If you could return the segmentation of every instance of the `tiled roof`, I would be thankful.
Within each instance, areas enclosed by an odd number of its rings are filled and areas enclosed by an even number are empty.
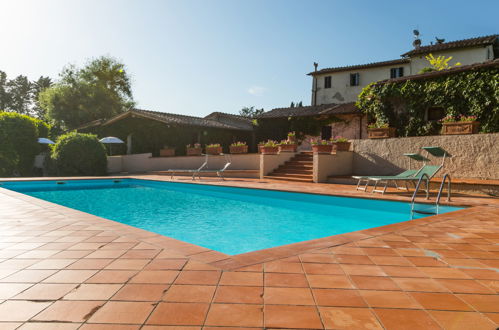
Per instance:
[[[158,121],[169,124],[204,127],[211,128],[252,131],[251,125],[244,126],[241,119],[237,124],[233,118],[233,123],[229,123],[212,119],[176,114],[138,109],[133,109],[100,123],[95,122],[93,125],[86,124],[80,127],[80,128],[98,125],[100,124],[105,126],[130,116],[135,116]]]
[[[308,75],[312,76],[317,75],[328,73],[332,73],[346,71],[376,67],[389,66],[408,63],[411,61],[408,59],[396,59],[394,60],[384,61],[380,62],[376,62],[364,64],[348,66],[328,68],[326,68],[308,73]]]
[[[422,46],[405,53],[401,55],[405,57],[421,54],[458,48],[463,48],[481,46],[489,45],[495,43],[499,35],[498,34],[486,36],[473,38],[454,41],[441,43],[442,44],[435,44],[426,46]]]
[[[495,59],[497,60],[492,60],[480,63],[473,64],[454,67],[450,69],[438,71],[434,71],[418,74],[396,78],[383,80],[376,83],[390,83],[395,82],[393,83],[401,82],[409,80],[417,80],[433,78],[441,76],[449,75],[454,74],[461,72],[481,69],[491,67],[499,67],[499,59]]]
[[[283,108],[276,108],[262,114],[257,117],[263,119],[266,118],[273,118],[296,117],[302,117],[320,115],[350,114],[360,113],[360,111],[352,101],[351,103],[337,104],[333,103],[314,106],[293,107]]]
[[[253,130],[252,120],[248,118],[239,115],[220,112],[214,112],[204,117],[206,119],[215,120],[215,121],[238,127],[245,130]]]

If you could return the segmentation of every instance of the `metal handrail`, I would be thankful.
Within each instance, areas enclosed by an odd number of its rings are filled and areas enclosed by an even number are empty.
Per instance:
[[[429,185],[430,177],[425,173],[424,172],[418,181],[418,182],[415,188],[411,201],[411,212],[413,212],[414,208],[415,199],[420,187],[421,183],[426,176],[426,199],[429,199]]]
[[[445,184],[446,179],[448,179],[448,180],[447,201],[450,202],[451,200],[451,178],[449,174],[445,174],[442,180],[438,193],[436,200],[436,206],[438,207],[441,196],[442,191]]]

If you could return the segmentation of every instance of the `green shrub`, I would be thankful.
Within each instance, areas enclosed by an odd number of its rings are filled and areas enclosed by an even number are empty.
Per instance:
[[[31,175],[35,156],[40,150],[37,140],[38,136],[38,132],[37,125],[34,118],[16,113],[10,112],[0,112],[0,176],[11,176],[16,174],[23,175]]]
[[[103,144],[99,142],[96,136],[91,134],[85,134],[73,132],[59,136],[57,142],[52,150],[51,158],[55,163],[58,175],[70,176],[105,175],[107,166],[106,150]]]
[[[38,136],[38,137],[45,138],[49,138],[51,135],[51,127],[45,122],[39,119],[33,118],[32,117],[33,122],[37,128]]]

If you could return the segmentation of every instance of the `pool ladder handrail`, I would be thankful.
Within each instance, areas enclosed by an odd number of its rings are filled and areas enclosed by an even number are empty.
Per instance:
[[[422,182],[425,177],[426,179],[426,198],[428,201],[429,197],[429,184],[430,178],[428,174],[424,173],[423,174],[418,181],[413,194],[411,201],[411,214],[415,213],[414,212],[414,206],[416,197]]]
[[[440,185],[435,203],[436,210],[436,214],[438,214],[439,205],[444,186],[446,181],[448,182],[447,193],[447,202],[451,202],[451,177],[447,172],[443,177]],[[412,197],[411,202],[411,215],[414,211],[415,199],[420,187],[422,181],[426,176],[426,199],[429,200],[429,188],[430,178],[425,172],[419,179]]]
[[[447,200],[445,201],[450,202],[451,200],[451,177],[447,172],[443,177],[437,196],[436,200],[435,204],[436,203],[437,212],[438,214],[438,209],[441,196],[445,183],[447,180],[448,178],[447,195]]]

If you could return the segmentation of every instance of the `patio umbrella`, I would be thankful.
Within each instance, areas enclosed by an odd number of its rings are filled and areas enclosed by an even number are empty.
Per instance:
[[[56,143],[51,140],[47,138],[38,138],[38,143],[43,144],[54,144]]]
[[[99,140],[99,141],[104,144],[110,144],[110,155],[112,155],[112,144],[122,144],[125,142],[120,139],[116,137],[105,137]]]
[[[125,142],[116,137],[106,137],[99,140],[101,143],[108,144],[121,144]]]

